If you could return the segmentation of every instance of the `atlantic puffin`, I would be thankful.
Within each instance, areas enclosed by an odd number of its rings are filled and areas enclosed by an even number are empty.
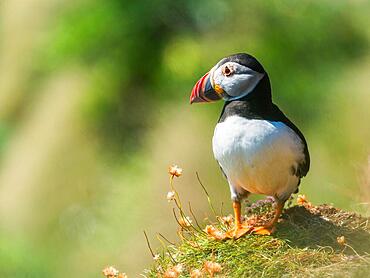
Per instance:
[[[257,59],[251,55],[243,53],[238,53],[222,59],[196,83],[191,92],[190,103],[212,102],[223,99],[225,102],[217,124],[214,131],[212,142],[214,156],[229,184],[235,217],[235,227],[229,232],[233,238],[238,238],[251,231],[257,234],[271,234],[282,212],[285,203],[293,193],[298,192],[298,187],[302,178],[307,175],[310,167],[310,158],[306,140],[301,131],[284,114],[272,100],[271,88],[269,76]],[[241,218],[241,201],[252,193],[273,196],[276,202],[275,215],[271,221],[260,227],[252,227],[243,225]]]

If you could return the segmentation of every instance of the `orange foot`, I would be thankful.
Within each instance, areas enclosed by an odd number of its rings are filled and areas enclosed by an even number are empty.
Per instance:
[[[248,233],[250,233],[253,228],[254,227],[244,225],[240,225],[242,226],[237,227],[232,230],[230,230],[227,232],[226,233],[226,237],[232,239],[238,239]]]
[[[252,228],[251,233],[257,234],[260,235],[271,235],[275,230],[275,226],[260,226]]]

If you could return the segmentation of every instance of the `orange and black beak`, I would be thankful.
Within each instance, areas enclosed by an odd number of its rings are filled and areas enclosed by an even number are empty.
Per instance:
[[[222,96],[216,92],[212,86],[210,79],[210,73],[208,72],[196,83],[192,90],[190,98],[190,104],[194,103],[205,102],[211,102],[219,100],[223,97]]]

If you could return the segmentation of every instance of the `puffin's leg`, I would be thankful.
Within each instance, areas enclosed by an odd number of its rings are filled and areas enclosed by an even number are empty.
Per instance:
[[[233,203],[234,216],[235,220],[235,225],[234,230],[227,232],[228,237],[237,239],[241,237],[245,234],[251,231],[252,227],[243,225],[241,219],[241,204],[239,200],[234,200]]]
[[[269,235],[274,232],[275,228],[275,224],[276,224],[281,214],[284,207],[285,201],[277,201],[274,218],[268,223],[266,225],[253,228],[252,233],[263,235]]]

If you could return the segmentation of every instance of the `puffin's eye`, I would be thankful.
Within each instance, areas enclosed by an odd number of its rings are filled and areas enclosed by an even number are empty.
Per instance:
[[[225,66],[222,70],[223,75],[226,76],[231,76],[234,72],[233,68],[229,66]]]

